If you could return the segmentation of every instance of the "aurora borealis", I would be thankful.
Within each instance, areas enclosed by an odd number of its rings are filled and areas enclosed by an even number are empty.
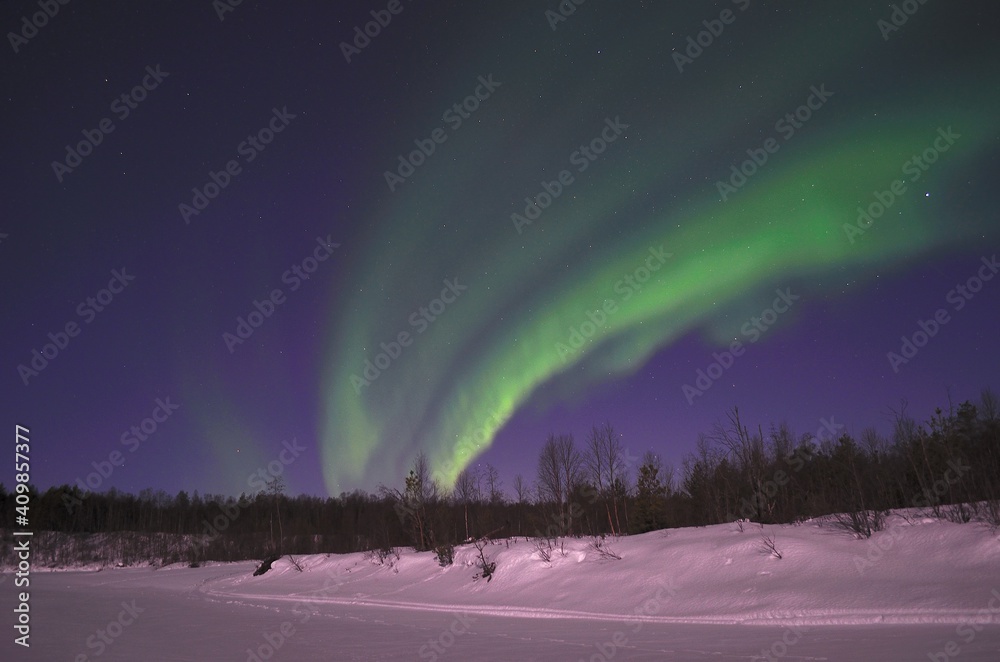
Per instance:
[[[928,2],[900,19],[889,4],[855,2],[816,7],[753,0],[661,3],[404,3],[358,47],[356,30],[386,6],[359,2],[293,12],[245,3],[224,15],[160,8],[128,17],[72,6],[14,54],[9,110],[25,128],[5,166],[8,181],[31,197],[15,200],[2,226],[3,278],[13,304],[4,324],[9,418],[33,418],[54,447],[47,481],[72,482],[116,446],[119,432],[147,415],[155,397],[173,396],[181,407],[105,486],[237,492],[294,437],[305,445],[307,459],[286,467],[291,490],[325,494],[397,484],[420,451],[446,486],[471,462],[492,462],[509,482],[517,472],[532,478],[538,449],[550,431],[585,435],[591,425],[611,420],[635,455],[652,448],[676,465],[725,409],[737,404],[763,425],[788,419],[799,433],[814,431],[830,415],[858,426],[885,426],[884,410],[907,397],[916,409],[997,384],[996,326],[1000,284],[988,282],[913,361],[896,373],[886,357],[997,249],[998,65],[990,9],[973,2]],[[49,165],[145,67],[159,62],[171,75],[68,176],[56,182]],[[135,272],[135,283],[27,385],[17,371],[114,267]],[[182,220],[177,210],[239,154],[236,147],[265,128],[273,109],[286,108],[296,119],[234,174],[198,215]],[[305,265],[318,240],[338,247],[292,289],[281,275]],[[211,43],[212,58],[169,39],[159,25],[187,26],[192,43]],[[255,310],[261,311],[238,344],[222,340]],[[79,34],[82,25],[102,25],[94,47]],[[264,314],[261,305],[278,287],[283,297]],[[72,57],[86,48],[98,49],[86,63]]]
[[[860,281],[981,236],[981,227],[942,222],[939,209],[917,196],[902,197],[891,210],[906,221],[905,230],[885,221],[854,233],[845,229],[874,189],[900,177],[908,158],[933,144],[942,123],[961,127],[961,141],[920,177],[927,189],[968,172],[996,138],[995,91],[982,91],[977,79],[940,81],[941,90],[918,105],[893,93],[865,101],[850,93],[849,71],[883,43],[868,31],[847,41],[855,47],[806,71],[785,71],[779,82],[738,110],[719,108],[720,90],[733,77],[732,64],[715,58],[681,78],[663,66],[635,67],[611,54],[574,85],[564,82],[574,74],[557,64],[516,82],[517,72],[496,75],[504,84],[496,96],[521,94],[499,110],[483,103],[490,135],[457,136],[442,145],[377,213],[381,220],[361,282],[351,321],[335,338],[333,353],[374,355],[397,327],[405,331],[406,309],[434,292],[436,278],[455,275],[466,280],[470,292],[385,369],[385,375],[359,391],[349,383],[358,363],[331,362],[327,378],[326,474],[328,483],[358,480],[387,464],[397,472],[422,448],[447,482],[493,440],[497,432],[545,383],[562,380],[573,395],[599,382],[640,371],[652,355],[687,332],[701,331],[721,340],[734,337],[731,319],[772,283],[791,283],[808,298],[824,293],[815,281],[845,268]],[[764,137],[746,140],[747,149],[759,148],[770,129],[781,144],[744,187],[722,204],[709,179],[714,168],[719,179],[744,155],[727,136],[757,132]],[[815,83],[841,80],[807,122],[784,120],[782,111],[804,104]],[[600,138],[602,113],[619,119],[628,125],[621,138],[590,158],[578,156],[592,136]],[[662,246],[672,256],[642,284],[622,280],[644,269],[644,255]],[[365,307],[365,293],[387,281],[398,284],[379,307]],[[630,52],[662,53],[662,33],[629,43]],[[761,48],[772,37],[741,35],[739,52]],[[594,330],[567,352],[573,330],[591,321]],[[598,31],[598,16],[583,17],[571,30]],[[768,48],[764,63],[787,59],[792,49]],[[559,198],[550,193],[564,167],[570,172]],[[649,204],[668,191],[684,191],[663,205]],[[587,313],[603,309],[607,301],[616,307],[594,322]],[[526,224],[533,200],[542,210]],[[860,115],[866,101],[881,112]],[[499,45],[488,41],[479,50],[490,53]],[[620,102],[632,93],[631,114]],[[950,99],[939,107],[933,97]]]

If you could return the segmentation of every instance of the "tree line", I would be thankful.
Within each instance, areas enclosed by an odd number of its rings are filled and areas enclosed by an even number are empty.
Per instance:
[[[109,534],[126,559],[200,562],[271,558],[285,554],[343,553],[408,546],[427,551],[491,537],[618,536],[666,528],[743,521],[779,524],[835,513],[844,526],[862,537],[880,529],[885,511],[896,508],[922,508],[935,515],[962,522],[978,518],[1000,526],[1000,401],[986,388],[978,401],[940,408],[923,424],[909,416],[905,403],[891,411],[892,426],[888,435],[866,427],[857,438],[830,418],[816,432],[797,435],[785,424],[750,427],[734,407],[711,430],[700,435],[695,450],[684,457],[679,472],[652,451],[634,456],[609,422],[594,427],[581,443],[568,434],[551,434],[540,447],[535,477],[514,476],[508,491],[495,467],[474,465],[461,472],[449,490],[434,480],[427,457],[419,454],[399,487],[381,485],[373,494],[359,490],[334,497],[288,496],[280,479],[271,480],[263,491],[238,496],[143,490],[137,496],[120,491],[90,492],[73,485],[54,486],[40,493],[32,486],[32,529],[66,534],[71,541],[92,534]],[[0,527],[9,541],[14,515],[14,495],[0,483]]]

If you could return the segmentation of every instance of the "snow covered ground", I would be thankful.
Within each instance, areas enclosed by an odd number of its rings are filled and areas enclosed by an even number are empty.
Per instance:
[[[253,563],[215,565],[201,568],[109,569],[99,572],[37,572],[32,575],[32,646],[29,652],[12,644],[14,591],[9,575],[0,584],[4,615],[0,660],[293,660],[727,660],[1000,660],[1000,540],[984,526],[896,516],[871,540],[858,540],[825,522],[770,527],[725,525],[659,532],[605,541],[621,560],[601,558],[588,539],[570,539],[544,563],[531,541],[502,541],[485,549],[498,566],[491,582],[474,578],[478,553],[471,545],[456,549],[455,564],[442,569],[432,554],[406,551],[390,565],[377,566],[360,554],[301,557],[302,573],[284,559],[268,574],[252,578]],[[781,560],[762,550],[762,533],[772,537]]]

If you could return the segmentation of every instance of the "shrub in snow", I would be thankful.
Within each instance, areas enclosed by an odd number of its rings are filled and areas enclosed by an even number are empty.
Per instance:
[[[777,550],[774,537],[762,534],[760,544],[760,550],[765,553],[779,560],[783,558],[782,554]]]
[[[479,553],[479,560],[475,565],[480,569],[480,573],[474,576],[474,579],[478,579],[481,576],[489,582],[496,568],[496,562],[488,559],[483,551],[488,542],[484,539],[476,540],[475,546]]]
[[[835,515],[835,521],[843,528],[854,533],[857,537],[868,539],[876,532],[883,530],[885,526],[885,519],[886,511],[863,509],[857,511]]]
[[[615,552],[607,543],[604,535],[593,537],[589,546],[592,551],[596,552],[601,559],[608,560],[621,560],[622,557]]]
[[[944,512],[944,516],[948,521],[961,524],[968,523],[972,517],[972,511],[970,508],[969,504],[961,503],[957,503],[945,508]]]
[[[1000,528],[1000,500],[996,499],[992,499],[985,502],[985,519],[994,531]]]
[[[435,552],[438,562],[442,567],[446,567],[452,565],[454,561],[454,548],[452,544],[439,545],[435,550]]]
[[[401,557],[397,548],[385,546],[383,547],[369,550],[364,553],[364,558],[375,565],[383,566],[384,565],[393,568],[396,562]]]
[[[547,538],[539,538],[534,541],[534,546],[541,560],[547,563],[551,563],[552,541]]]
[[[564,557],[567,555],[564,547],[565,543],[564,539],[559,539],[559,544],[556,548],[556,539],[547,537],[535,538],[534,546],[540,557],[544,562],[549,563],[554,552],[558,551],[560,555]]]

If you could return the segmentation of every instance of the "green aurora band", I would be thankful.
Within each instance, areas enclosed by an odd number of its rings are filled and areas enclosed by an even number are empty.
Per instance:
[[[854,279],[901,269],[929,252],[967,243],[982,234],[982,218],[953,219],[941,209],[949,184],[966,176],[996,143],[996,91],[983,91],[971,75],[964,80],[929,76],[912,92],[899,88],[863,100],[831,82],[832,98],[787,142],[773,130],[775,120],[804,103],[811,86],[839,79],[884,44],[867,22],[837,42],[838,53],[823,67],[788,54],[801,52],[812,24],[784,42],[775,38],[744,46],[749,59],[780,70],[765,94],[730,94],[745,68],[713,59],[679,75],[670,61],[653,76],[613,63],[587,77],[565,68],[531,72],[531,81],[496,75],[503,84],[466,125],[455,131],[395,194],[384,189],[381,208],[369,210],[373,228],[354,250],[351,296],[337,303],[326,363],[321,445],[326,485],[332,494],[379,481],[397,485],[418,451],[426,453],[437,478],[446,485],[492,442],[500,428],[544,385],[556,383],[571,393],[639,369],[655,353],[683,335],[698,330],[723,346],[736,335],[730,319],[744,320],[781,285],[803,296],[799,308],[821,292],[816,280],[846,270]],[[940,128],[950,127],[961,137],[878,221],[851,241],[844,228],[894,180],[903,179],[902,164],[933,145]],[[781,147],[726,203],[721,201],[714,183],[772,135]],[[566,167],[576,180],[530,225],[517,232],[510,218]],[[605,118],[619,116],[630,128],[582,173],[569,164],[569,154],[601,133]],[[443,280],[455,278],[469,288],[423,333],[416,333],[408,316],[440,294]],[[370,385],[356,388],[351,379],[403,330],[414,339]],[[415,114],[410,125],[388,140],[382,162],[395,164],[395,154],[440,124],[432,108]],[[661,248],[672,255],[644,286],[625,297],[619,281],[642,266],[649,251]],[[566,352],[570,333],[610,299],[619,307],[580,349]],[[475,74],[451,85],[452,98],[463,99]],[[625,91],[648,88],[648,104]],[[671,107],[666,89],[683,91]],[[925,199],[923,190],[946,191]],[[748,131],[745,117],[758,117]],[[559,93],[545,95],[560,80]]]

